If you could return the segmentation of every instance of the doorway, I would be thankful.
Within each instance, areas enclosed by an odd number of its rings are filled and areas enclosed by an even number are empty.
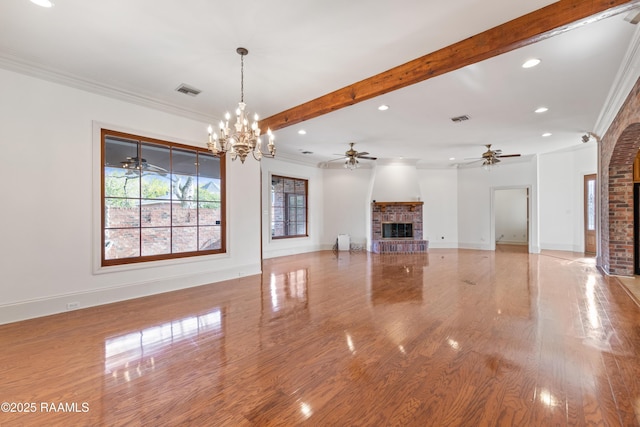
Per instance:
[[[586,255],[595,255],[597,246],[596,225],[596,174],[584,175],[584,237],[585,247],[584,251]]]
[[[515,245],[528,247],[529,243],[529,188],[511,188],[509,189],[496,189],[494,193],[494,236],[496,245]]]

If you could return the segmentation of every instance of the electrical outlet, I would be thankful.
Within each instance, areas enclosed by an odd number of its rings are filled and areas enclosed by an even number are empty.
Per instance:
[[[74,310],[79,308],[80,304],[79,302],[69,302],[68,304],[67,302],[66,309],[69,310]]]

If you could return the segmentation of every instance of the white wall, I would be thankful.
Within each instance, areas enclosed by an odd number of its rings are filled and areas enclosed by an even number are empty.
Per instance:
[[[595,141],[582,145],[575,149],[540,155],[540,239],[542,249],[575,251],[584,252],[584,224],[583,185],[584,175],[596,173],[597,167],[597,146]]]
[[[378,162],[373,169],[373,182],[371,196],[371,200],[375,200],[378,202],[400,202],[421,200],[420,187],[416,168],[415,164],[409,164],[397,162],[388,163]]]
[[[0,181],[4,184],[3,207],[0,211],[0,222],[2,229],[0,268],[2,275],[0,295],[0,324],[63,311],[69,302],[79,302],[80,308],[218,281],[260,272],[259,245],[260,209],[259,164],[251,159],[244,164],[228,161],[227,188],[228,254],[185,260],[170,260],[138,265],[101,268],[95,264],[100,248],[99,230],[100,200],[98,179],[100,167],[99,141],[95,137],[94,122],[106,123],[113,128],[198,146],[205,146],[206,124],[151,109],[0,69],[0,145],[4,162],[0,172]]]
[[[342,168],[323,169],[324,193],[323,207],[324,229],[322,240],[323,248],[331,250],[339,234],[349,234],[352,245],[365,248],[370,234],[369,221],[371,206],[370,192],[373,169],[369,168],[360,168],[353,170]]]
[[[458,244],[458,169],[417,169],[423,203],[423,233],[424,239],[429,241],[429,248],[456,248]]]
[[[314,166],[305,165],[279,160],[277,157],[273,159],[266,158],[262,160],[262,230],[263,258],[269,258],[321,250],[324,233],[323,225],[324,199],[324,187],[322,170]],[[307,231],[310,236],[282,239],[271,239],[271,220],[270,216],[271,208],[270,183],[272,175],[277,175],[308,180],[308,226]]]

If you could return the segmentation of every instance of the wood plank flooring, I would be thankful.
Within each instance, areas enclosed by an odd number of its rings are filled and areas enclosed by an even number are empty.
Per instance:
[[[2,426],[394,426],[640,426],[640,310],[616,279],[599,274],[592,259],[562,252],[528,254],[517,247],[488,251],[431,249],[428,254],[388,254],[320,252],[266,260],[263,275],[0,326],[0,397]]]

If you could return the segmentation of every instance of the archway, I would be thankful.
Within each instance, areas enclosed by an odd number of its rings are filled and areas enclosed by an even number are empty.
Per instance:
[[[634,248],[636,243],[634,239],[633,167],[633,163],[640,146],[640,80],[638,80],[601,141],[599,146],[600,202],[600,231],[598,265],[610,274],[628,276],[634,275]]]

